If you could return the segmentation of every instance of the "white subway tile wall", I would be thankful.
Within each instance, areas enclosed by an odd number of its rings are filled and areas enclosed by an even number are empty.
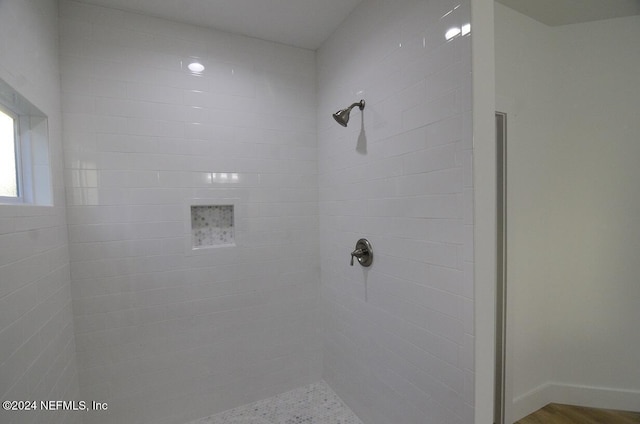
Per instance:
[[[315,52],[130,13],[63,0],[60,4],[61,57],[65,135],[66,180],[74,314],[81,391],[85,397],[109,402],[109,412],[87,415],[84,423],[183,423],[317,381],[321,376],[321,338],[319,332],[318,189],[317,178]],[[190,216],[185,212],[189,199],[198,199],[198,204],[234,204],[235,245],[192,255],[185,254],[185,237],[190,237]],[[189,70],[187,66],[196,61],[205,67],[200,73]]]
[[[68,239],[65,222],[55,17],[56,2],[8,2],[0,4],[3,39],[24,38],[20,44],[2,44],[0,76],[49,114],[55,208],[0,206],[0,318],[0,374],[4,399],[77,399],[78,379],[83,398],[110,403],[108,412],[84,415],[84,423],[181,423],[264,398],[324,378],[367,424],[443,422],[460,424],[473,422],[473,239],[470,35],[445,40],[446,30],[469,23],[469,1],[365,0],[319,50],[317,72],[314,52],[65,0],[60,2],[62,94]],[[194,255],[185,254],[185,235],[192,222],[184,207],[193,198],[200,204],[234,204],[235,246]],[[349,253],[360,236],[372,241],[375,259],[372,268],[349,267]],[[362,98],[368,102],[363,114],[354,109],[349,128],[338,127],[329,114]],[[47,414],[46,422],[81,422],[78,413]],[[3,413],[2,422],[17,423],[41,419],[36,415]],[[188,70],[193,61],[204,65],[203,71]]]
[[[51,0],[0,1],[0,66],[0,77],[47,115],[49,128],[49,148],[52,166],[53,207],[8,205],[0,205],[0,400],[77,400],[79,395],[70,286],[69,260],[63,178],[57,14],[57,3]],[[49,412],[43,411],[13,412],[2,409],[0,413],[0,422],[10,424],[42,422],[72,424],[81,422],[81,414],[67,411]]]
[[[366,424],[472,423],[474,407],[473,246],[471,100],[471,35],[459,35],[446,42],[446,31],[470,23],[470,1],[364,0],[318,52],[318,145],[323,340],[323,378]],[[375,257],[371,268],[349,267],[350,253],[361,236],[371,241]],[[367,102],[364,112],[353,109],[348,129],[339,126],[331,118],[331,113],[363,98]]]

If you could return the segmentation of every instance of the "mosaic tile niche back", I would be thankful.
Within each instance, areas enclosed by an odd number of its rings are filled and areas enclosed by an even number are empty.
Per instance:
[[[227,246],[233,246],[235,242],[234,213],[234,205],[204,205],[202,206],[191,206],[191,220],[192,248],[197,249],[210,247]]]

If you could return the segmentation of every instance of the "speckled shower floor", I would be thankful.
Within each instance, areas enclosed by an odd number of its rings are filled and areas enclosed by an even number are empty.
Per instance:
[[[188,424],[363,424],[360,420],[340,399],[326,383],[320,382],[309,385],[269,398],[187,423]]]

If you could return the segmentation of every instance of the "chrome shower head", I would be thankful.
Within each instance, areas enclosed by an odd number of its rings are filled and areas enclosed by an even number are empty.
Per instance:
[[[358,105],[360,110],[363,110],[365,106],[365,100],[360,100],[362,101],[354,103],[347,108],[346,109],[342,109],[332,115],[337,122],[344,127],[347,127],[349,120],[351,109]]]

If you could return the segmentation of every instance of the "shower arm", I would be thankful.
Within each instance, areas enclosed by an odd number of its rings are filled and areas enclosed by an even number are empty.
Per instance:
[[[350,109],[351,109],[355,107],[356,106],[358,106],[360,110],[363,110],[365,106],[365,102],[366,101],[362,100],[354,103],[347,108]]]

